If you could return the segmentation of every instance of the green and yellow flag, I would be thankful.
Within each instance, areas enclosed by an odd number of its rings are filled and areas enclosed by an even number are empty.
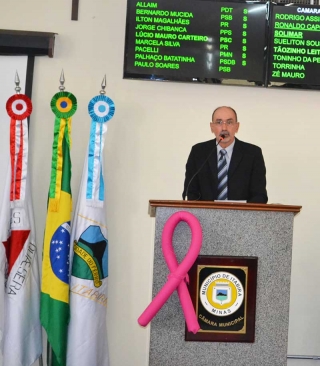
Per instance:
[[[66,359],[67,337],[69,317],[69,261],[70,239],[70,226],[72,206],[71,189],[70,183],[71,179],[71,167],[70,152],[71,116],[76,112],[76,98],[70,93],[62,91],[56,94],[51,101],[51,107],[55,115],[54,138],[52,152],[52,165],[45,233],[44,240],[42,270],[41,301],[40,316],[42,325],[47,333],[48,341],[52,349],[52,362],[50,366],[66,366]]]

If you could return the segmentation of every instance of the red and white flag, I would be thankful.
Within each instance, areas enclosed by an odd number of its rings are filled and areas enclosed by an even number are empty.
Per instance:
[[[29,181],[27,173],[28,167],[28,131],[27,118],[32,111],[31,101],[24,95],[17,94],[9,99],[7,103],[7,112],[11,118],[10,129],[10,162],[2,201],[0,219],[0,311],[2,315],[0,322],[1,351],[4,366],[30,366],[38,359],[42,352],[42,343],[40,319],[39,315],[40,291],[37,252],[32,205]]]

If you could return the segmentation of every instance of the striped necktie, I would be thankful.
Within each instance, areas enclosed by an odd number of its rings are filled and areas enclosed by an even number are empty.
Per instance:
[[[220,150],[220,157],[218,163],[218,195],[217,199],[220,200],[227,200],[228,198],[228,174],[226,157],[226,153],[227,153],[225,149],[221,149],[223,150]]]

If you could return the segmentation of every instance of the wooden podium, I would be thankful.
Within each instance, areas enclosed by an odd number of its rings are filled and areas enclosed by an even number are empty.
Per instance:
[[[293,229],[294,215],[300,212],[301,206],[292,206],[276,204],[256,204],[232,202],[184,201],[162,201],[150,200],[149,213],[155,220],[155,236],[153,282],[153,298],[167,281],[169,271],[163,258],[161,246],[161,237],[164,224],[173,213],[180,211],[188,211],[197,217],[201,224],[203,232],[201,255],[236,256],[244,257],[248,256],[258,257],[255,335],[254,343],[195,342],[185,341],[185,323],[177,292],[173,294],[151,322],[151,329],[149,359],[149,366],[251,366],[287,366],[287,348],[289,312],[291,263]],[[176,228],[173,238],[173,244],[178,262],[182,260],[189,249],[191,238],[190,230],[186,222],[180,222]]]

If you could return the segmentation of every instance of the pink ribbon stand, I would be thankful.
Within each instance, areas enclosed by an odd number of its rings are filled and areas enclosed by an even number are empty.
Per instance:
[[[202,245],[202,228],[197,218],[189,212],[183,211],[179,211],[171,216],[167,221],[164,227],[162,235],[162,248],[164,257],[170,271],[168,280],[153,300],[138,319],[138,323],[142,326],[146,326],[153,318],[169,298],[173,292],[177,289],[178,294],[183,311],[187,326],[189,332],[196,333],[200,328],[186,283],[188,280],[188,272],[194,263],[198,256]],[[185,221],[190,227],[192,236],[190,249],[179,266],[174,251],[172,243],[173,234],[176,227],[180,221]]]

